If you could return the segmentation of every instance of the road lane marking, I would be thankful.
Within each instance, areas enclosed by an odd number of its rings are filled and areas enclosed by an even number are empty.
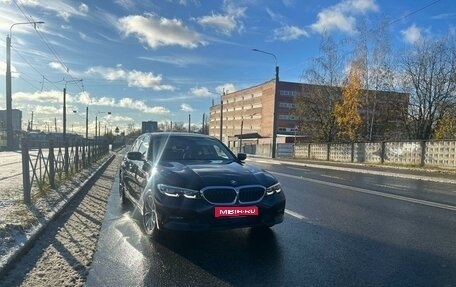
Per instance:
[[[301,220],[308,220],[308,218],[304,217],[306,216],[300,215],[301,214],[295,212],[288,209],[285,209],[285,213],[294,217]]]
[[[297,176],[276,172],[269,171],[271,174],[298,179],[319,184],[325,185],[338,188],[346,189],[357,192],[384,197],[417,204],[439,208],[454,211],[456,211],[456,206],[449,205],[418,199],[403,196],[392,194],[375,191],[362,188],[355,187],[341,184],[329,182]]]
[[[302,168],[290,167],[286,167],[289,169],[301,171],[308,172],[312,171],[309,169]]]
[[[280,164],[282,163],[278,162],[263,160],[254,160],[248,159],[251,161],[253,161],[257,163],[261,163],[275,165],[282,165]]]
[[[300,166],[310,168],[333,170],[365,174],[386,176],[391,177],[418,180],[436,182],[456,184],[456,180],[451,179],[447,178],[443,178],[435,177],[424,175],[402,174],[400,169],[396,172],[390,172],[384,171],[372,170],[368,168],[352,168],[345,166],[338,166],[324,165],[309,163],[298,162],[288,161],[268,160],[263,158],[261,160],[257,160],[254,158],[249,158],[249,160],[254,161],[273,164],[275,162],[278,164],[282,164],[282,166],[290,166],[288,165],[296,166]]]

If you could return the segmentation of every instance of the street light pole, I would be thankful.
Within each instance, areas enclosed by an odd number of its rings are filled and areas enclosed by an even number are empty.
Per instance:
[[[88,106],[86,106],[86,131],[85,135],[87,141],[88,138]]]
[[[7,150],[13,150],[13,145],[14,143],[13,138],[12,115],[12,99],[11,76],[11,48],[12,28],[17,25],[32,24],[36,30],[36,24],[43,24],[43,21],[33,21],[31,22],[15,23],[10,26],[10,31],[6,38],[6,118],[7,140]]]
[[[244,120],[242,117],[241,123],[240,136],[240,140],[239,153],[243,152],[242,151],[242,147],[243,133],[243,128]]]
[[[279,68],[276,55],[275,54],[264,51],[257,49],[252,49],[253,51],[262,53],[270,55],[274,57],[275,63],[275,87],[274,98],[273,117],[273,121],[272,140],[272,144],[271,157],[274,158],[276,157],[276,148],[277,126],[277,104],[279,89]]]
[[[188,119],[188,133],[190,133],[191,118],[191,114],[189,114],[188,117],[189,121]]]

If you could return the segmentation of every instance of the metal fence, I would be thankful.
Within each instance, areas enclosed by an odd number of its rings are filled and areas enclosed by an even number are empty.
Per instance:
[[[109,145],[104,141],[100,141],[80,139],[69,144],[67,143],[62,146],[54,147],[54,143],[52,137],[48,142],[38,145],[36,156],[31,157],[29,146],[35,146],[36,143],[29,141],[25,136],[21,142],[22,165],[23,175],[24,203],[31,204],[31,197],[32,187],[37,187],[39,191],[48,186],[54,189],[65,179],[78,172],[88,167],[93,163],[97,161],[109,152]]]

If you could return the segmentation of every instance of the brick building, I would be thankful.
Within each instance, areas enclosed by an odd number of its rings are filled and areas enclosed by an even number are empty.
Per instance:
[[[272,144],[275,86],[275,79],[267,82],[238,91],[223,95],[221,100],[222,104],[214,105],[210,108],[209,129],[209,135],[220,138],[220,126],[222,126],[222,141],[232,148],[239,146],[241,137],[243,140],[243,144],[251,143],[260,144]],[[311,140],[308,136],[297,131],[297,126],[300,120],[293,113],[296,97],[306,97],[320,89],[327,88],[323,86],[314,85],[290,82],[279,81],[278,85],[277,110],[277,143],[293,142],[296,135]],[[380,117],[383,110],[390,108],[392,102],[397,107],[399,103],[406,106],[408,102],[408,95],[403,93],[397,93],[378,91],[365,91],[364,95],[368,95],[371,98],[375,98],[377,113]],[[359,110],[362,118],[368,116],[368,109],[363,107]],[[341,98],[342,92],[340,88],[332,88],[335,92],[334,97]],[[393,120],[399,121],[400,114],[398,112]]]

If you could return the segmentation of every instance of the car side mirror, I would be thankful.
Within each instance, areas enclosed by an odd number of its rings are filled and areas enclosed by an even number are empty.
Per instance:
[[[146,163],[145,161],[142,167],[142,170],[147,172],[151,170],[152,168],[153,167],[149,164],[150,163],[146,161]]]
[[[239,153],[238,152],[237,157],[239,161],[243,161],[246,160],[247,156],[245,153]]]
[[[133,152],[128,152],[127,155],[127,159],[136,161],[140,161],[143,160],[143,154],[141,152],[135,151]]]

